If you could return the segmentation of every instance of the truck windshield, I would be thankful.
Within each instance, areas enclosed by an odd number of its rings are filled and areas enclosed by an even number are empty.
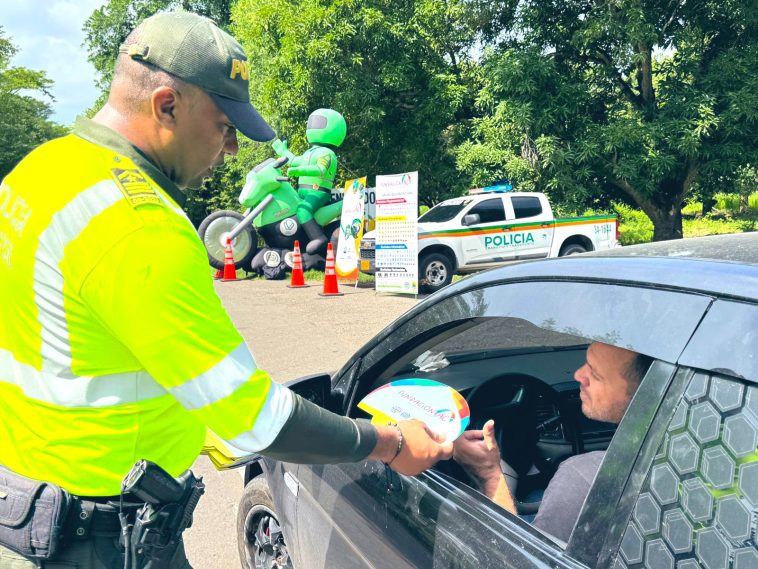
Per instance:
[[[466,206],[468,202],[452,203],[446,203],[442,203],[437,205],[428,211],[419,218],[418,222],[444,222],[452,219]]]

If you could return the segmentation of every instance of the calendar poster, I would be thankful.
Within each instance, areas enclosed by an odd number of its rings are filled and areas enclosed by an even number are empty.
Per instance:
[[[376,177],[376,217],[375,286],[377,292],[418,294],[418,172]]]

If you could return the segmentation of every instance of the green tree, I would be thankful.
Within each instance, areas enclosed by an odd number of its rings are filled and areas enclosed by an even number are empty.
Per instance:
[[[483,71],[484,84],[477,100],[478,117],[472,123],[471,138],[458,147],[458,167],[472,175],[475,182],[485,183],[494,178],[508,178],[523,187],[544,190],[558,200],[581,206],[620,198],[641,208],[654,224],[654,240],[682,237],[681,206],[695,189],[703,196],[735,184],[745,163],[755,164],[758,153],[758,11],[753,0],[729,0],[700,2],[633,0],[596,1],[592,0],[531,0],[518,2],[511,23],[502,29],[496,46],[485,52]]]
[[[23,157],[36,146],[50,139],[65,133],[67,129],[47,119],[52,112],[49,103],[31,95],[41,95],[52,101],[49,89],[53,84],[42,71],[36,71],[20,67],[10,67],[10,60],[18,51],[0,27],[0,179],[4,178]]]
[[[468,183],[457,170],[453,151],[462,140],[461,122],[472,116],[478,66],[471,55],[478,41],[487,34],[491,23],[501,17],[497,7],[503,4],[450,0],[237,0],[232,11],[235,35],[242,41],[251,61],[251,83],[255,105],[297,152],[306,149],[305,127],[308,114],[319,107],[337,108],[346,118],[349,127],[346,142],[339,151],[343,177],[420,170],[420,200],[428,205],[468,187]]]

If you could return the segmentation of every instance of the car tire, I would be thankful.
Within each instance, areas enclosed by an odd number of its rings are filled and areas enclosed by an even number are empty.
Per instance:
[[[583,246],[579,244],[573,243],[575,244],[570,244],[564,247],[561,251],[559,256],[566,256],[574,254],[578,254],[587,252],[587,249]]]
[[[224,269],[225,244],[222,240],[223,236],[232,230],[244,217],[241,213],[229,210],[221,210],[211,214],[204,219],[198,228],[198,233],[208,253],[209,264],[216,269]],[[243,230],[233,241],[232,248],[236,269],[244,268],[248,269],[253,258],[257,251],[257,235],[251,224]]]
[[[293,567],[284,539],[281,528],[268,485],[263,476],[258,476],[248,483],[241,498],[237,518],[237,540],[241,566],[245,569],[269,569],[273,567],[289,569]]]
[[[419,281],[421,293],[432,293],[437,291],[451,283],[453,275],[453,264],[450,258],[446,255],[442,253],[430,253],[420,257],[419,268]]]

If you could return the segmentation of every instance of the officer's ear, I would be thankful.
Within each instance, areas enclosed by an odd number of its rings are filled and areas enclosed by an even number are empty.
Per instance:
[[[161,86],[154,90],[151,95],[151,108],[152,114],[157,122],[166,128],[173,129],[176,124],[177,108],[180,103],[180,94],[173,88],[166,86]]]

